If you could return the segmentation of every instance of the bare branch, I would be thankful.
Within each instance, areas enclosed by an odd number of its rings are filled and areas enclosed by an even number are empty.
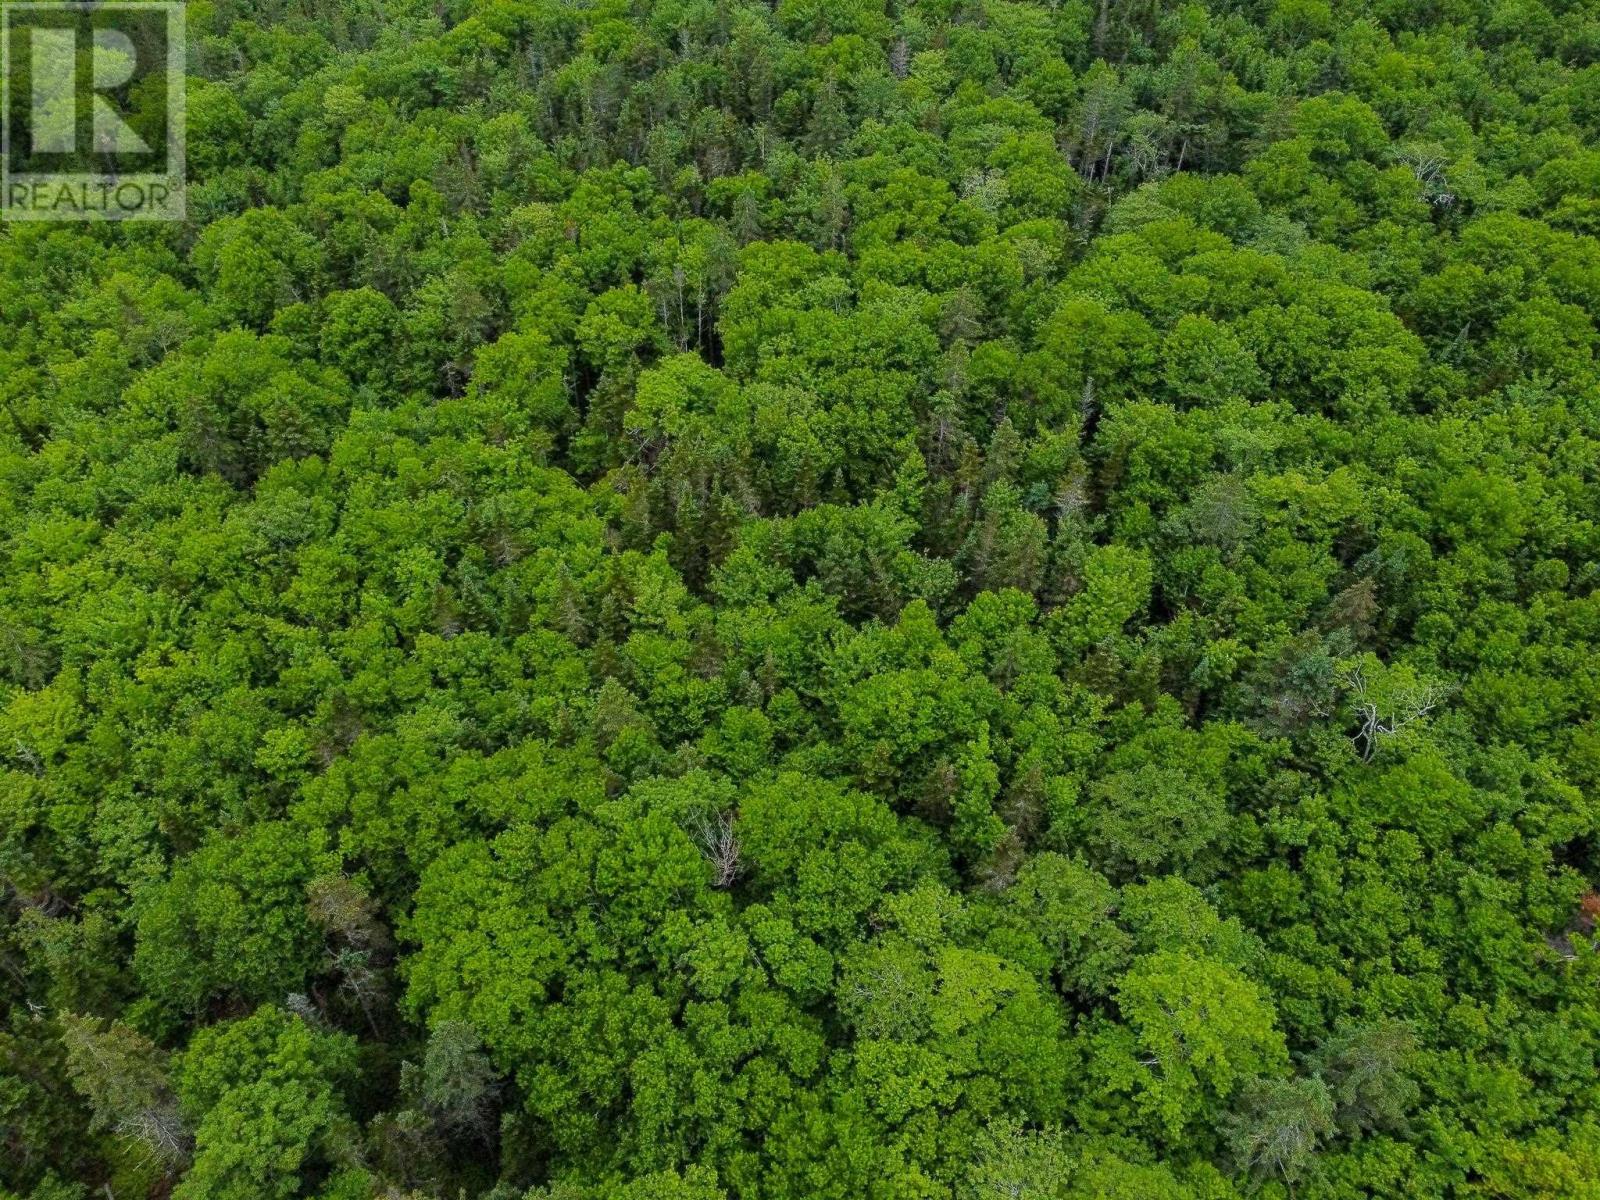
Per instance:
[[[715,872],[715,886],[722,889],[731,886],[737,877],[740,867],[740,848],[734,828],[733,816],[728,813],[702,813],[693,829],[692,835]]]

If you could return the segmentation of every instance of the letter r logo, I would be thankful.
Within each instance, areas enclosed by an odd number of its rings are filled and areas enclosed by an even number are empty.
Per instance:
[[[35,153],[70,154],[77,150],[77,31],[72,28],[35,27],[31,32],[33,105],[31,111],[32,148]],[[103,94],[132,80],[138,65],[138,51],[132,39],[120,29],[104,28],[94,30],[91,55],[92,89],[92,134],[94,150],[104,154],[149,154],[150,146],[119,114]]]

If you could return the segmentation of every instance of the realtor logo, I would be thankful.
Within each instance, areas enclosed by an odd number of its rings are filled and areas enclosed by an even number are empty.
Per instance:
[[[182,219],[185,211],[184,122],[185,73],[184,4],[162,0],[90,2],[21,2],[4,4],[0,96],[3,107],[3,170],[0,175],[0,211],[7,220],[71,220]]]

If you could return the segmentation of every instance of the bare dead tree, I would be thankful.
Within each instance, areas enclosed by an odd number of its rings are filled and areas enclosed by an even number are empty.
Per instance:
[[[693,827],[692,836],[715,871],[715,887],[724,888],[730,887],[738,876],[740,849],[731,814],[724,812],[701,814]]]
[[[1456,195],[1450,186],[1447,173],[1449,164],[1442,149],[1436,146],[1411,144],[1398,147],[1393,152],[1395,159],[1410,170],[1422,190],[1424,198],[1432,205],[1443,208],[1451,206],[1456,201]]]
[[[139,1143],[156,1162],[168,1167],[184,1162],[190,1152],[192,1140],[176,1102],[169,1100],[154,1107],[150,1107],[118,1119],[114,1131],[117,1135]]]
[[[1351,738],[1360,751],[1363,762],[1370,762],[1384,742],[1429,715],[1447,696],[1449,689],[1431,680],[1402,686],[1386,697],[1375,692],[1361,667],[1357,665],[1347,672],[1343,683],[1351,691],[1359,729]]]
[[[378,1028],[376,1014],[388,995],[387,967],[393,942],[382,921],[376,904],[354,881],[343,875],[328,875],[312,881],[308,888],[307,911],[311,922],[326,934],[326,965],[338,976],[340,989],[354,999],[374,1033]]]
[[[908,76],[911,57],[908,43],[904,37],[899,37],[891,49],[890,60],[891,71],[896,79],[903,80]]]
[[[166,1073],[166,1055],[145,1036],[115,1021],[105,1026],[95,1018],[64,1014],[59,1017],[67,1060],[67,1071],[75,1090],[87,1100],[91,1114],[90,1129],[109,1131],[134,1143],[165,1171],[177,1171],[187,1162],[193,1144]]]

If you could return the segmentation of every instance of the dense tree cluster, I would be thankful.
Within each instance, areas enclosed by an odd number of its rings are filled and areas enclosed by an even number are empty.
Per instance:
[[[1600,1189],[1600,439],[1600,9],[1590,0],[886,0],[193,0],[186,223],[7,226],[0,257],[0,1198],[211,1200],[1045,1200],[1597,1200]]]

